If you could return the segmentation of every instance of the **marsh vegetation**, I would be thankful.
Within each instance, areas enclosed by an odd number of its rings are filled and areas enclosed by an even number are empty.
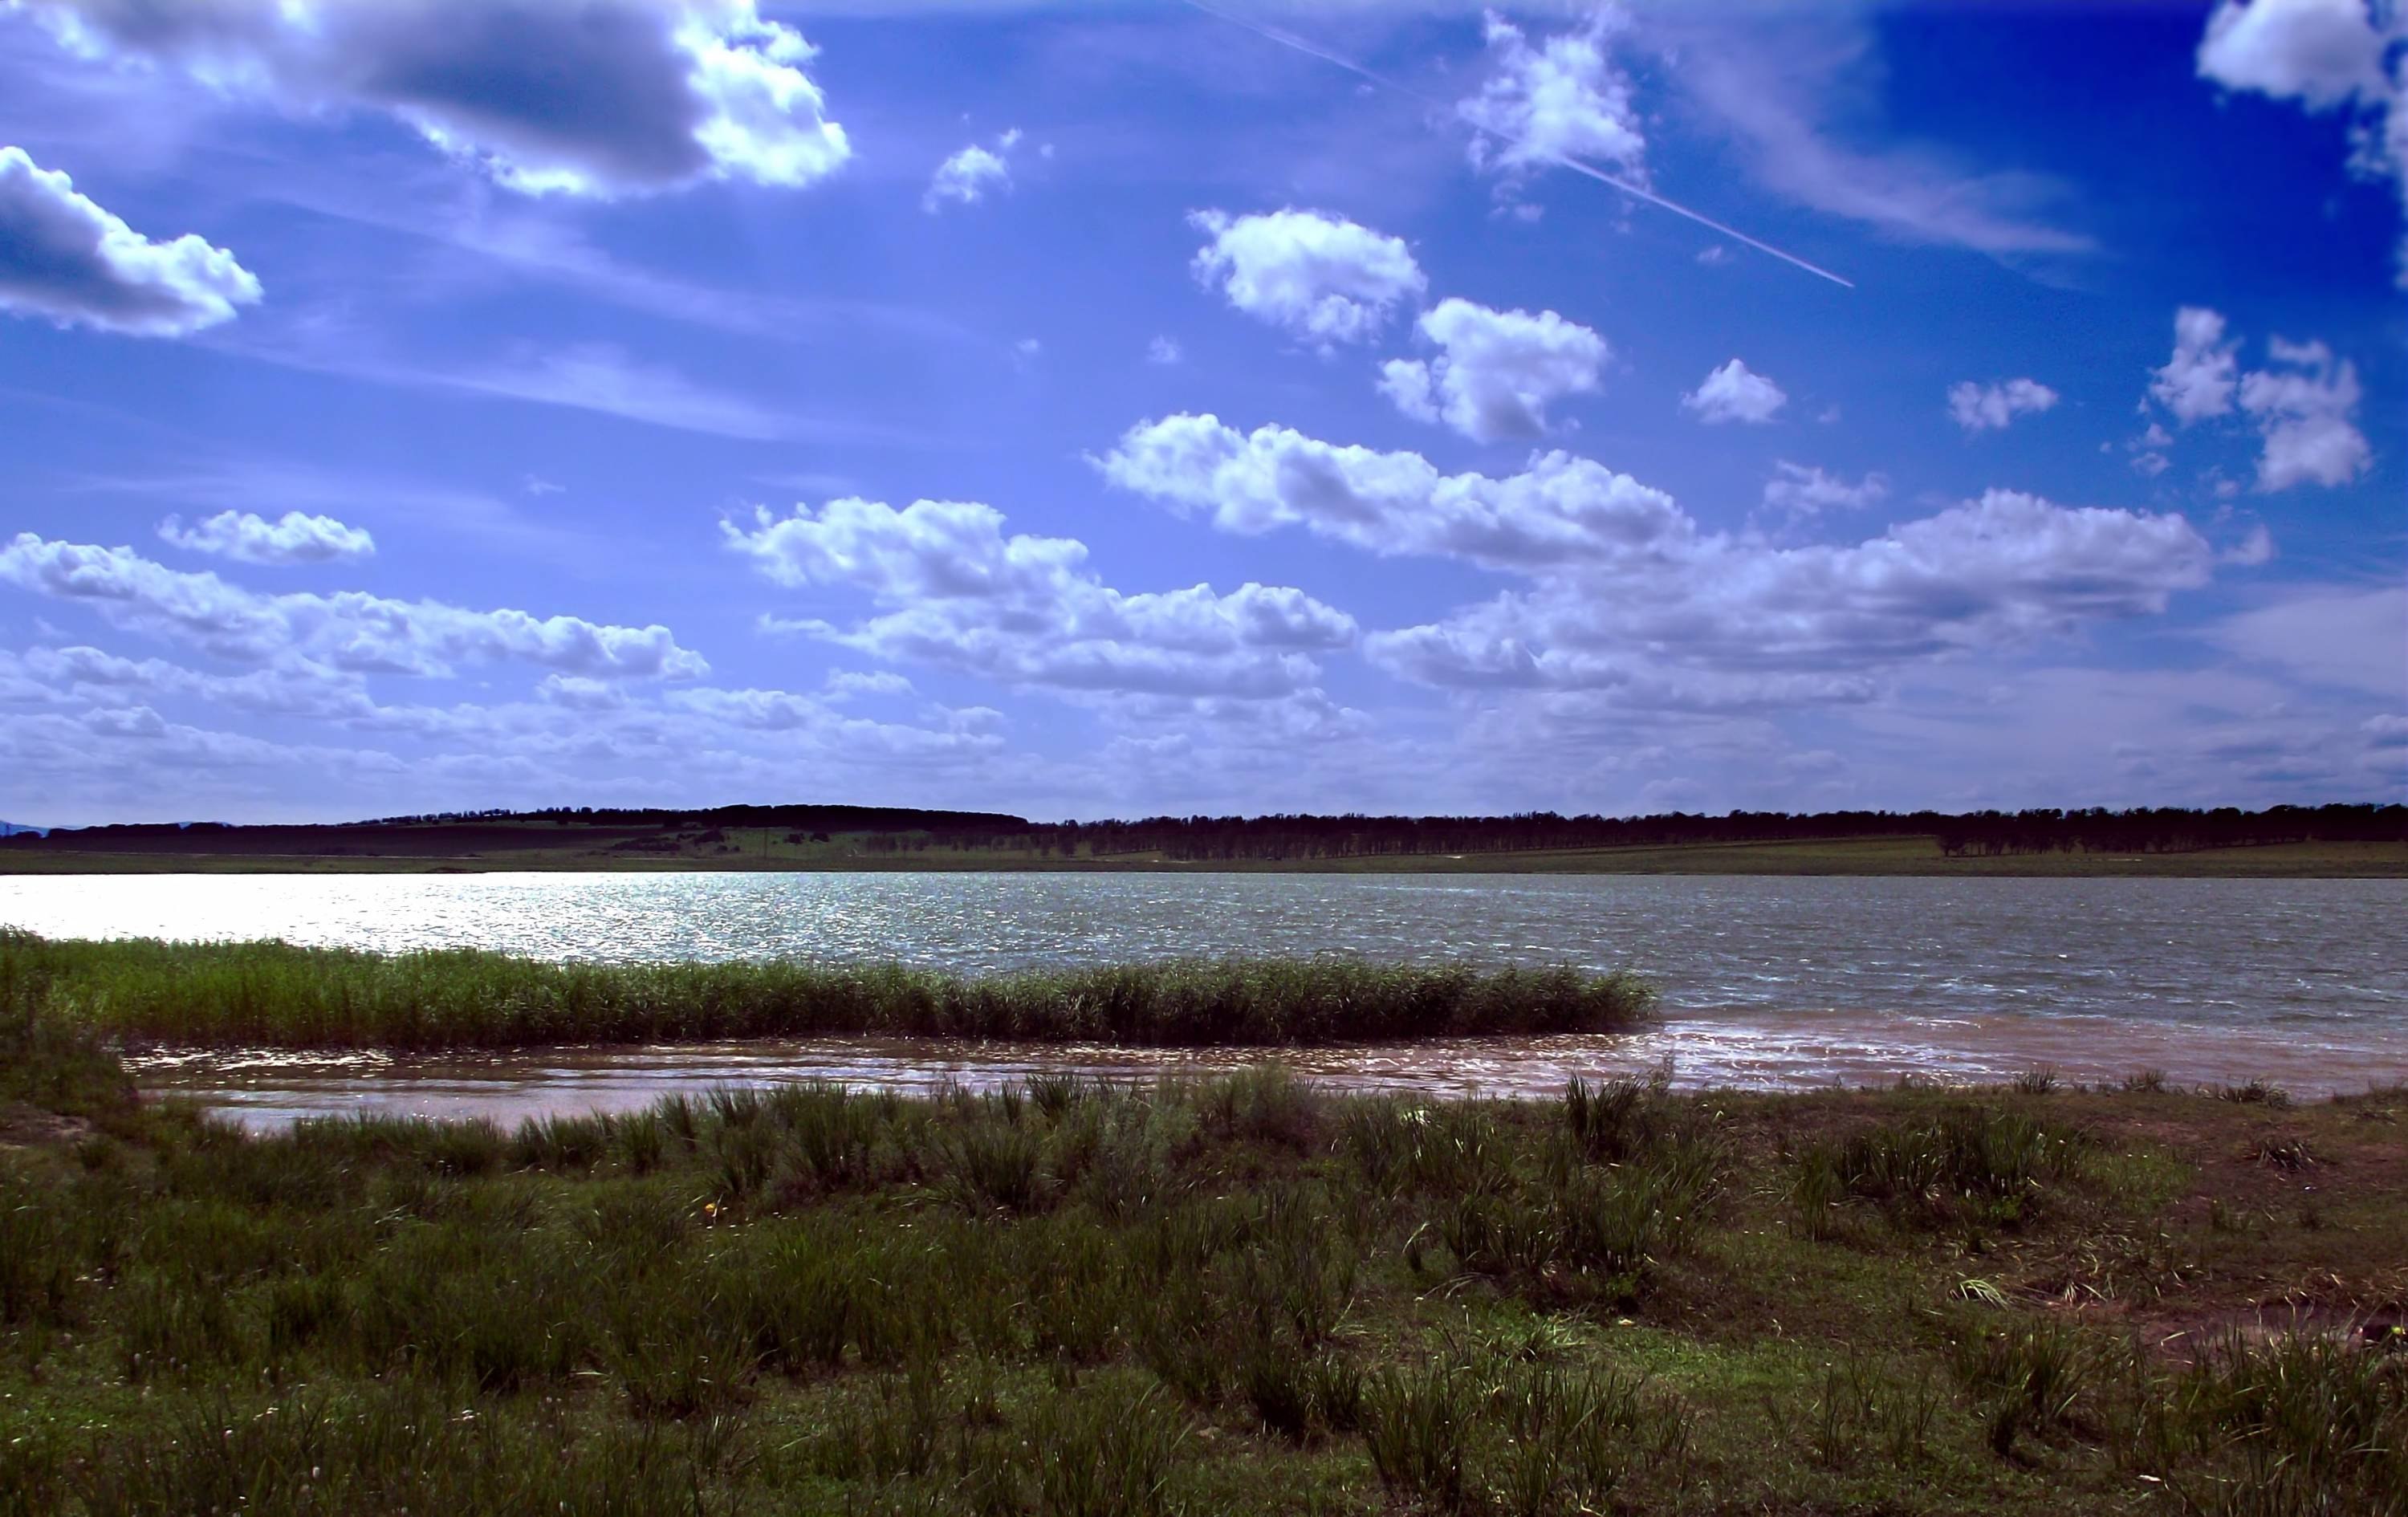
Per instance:
[[[2408,1287],[2408,1094],[2293,1106],[2149,1089],[1860,1092],[1753,1098],[1629,1081],[1574,1085],[1555,1102],[1455,1103],[1323,1095],[1269,1067],[1204,1082],[1105,1087],[1068,1078],[920,1101],[812,1085],[677,1098],[632,1115],[494,1124],[335,1119],[251,1137],[186,1109],[138,1106],[95,1036],[19,999],[0,1029],[0,1510],[87,1512],[1552,1512],[1618,1510],[2380,1512],[2408,1500],[2408,1356],[2383,1347]]]
[[[1622,1031],[1642,1023],[1654,993],[1637,978],[1559,967],[1530,969],[1384,965],[1335,956],[1302,959],[1195,959],[968,977],[898,965],[837,966],[791,961],[608,965],[557,964],[473,949],[386,954],[266,942],[59,941],[0,927],[0,998],[43,1008],[49,1017],[132,1039],[198,1046],[360,1047],[415,1050],[750,1038],[857,1033],[1045,1042],[1106,1041],[1134,1046],[1288,1045],[1485,1035]]]

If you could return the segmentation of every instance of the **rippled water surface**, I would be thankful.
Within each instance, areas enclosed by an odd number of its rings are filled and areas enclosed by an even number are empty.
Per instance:
[[[959,874],[450,875],[0,878],[0,921],[55,936],[270,937],[380,950],[473,945],[556,959],[893,958],[969,971],[1086,960],[1128,961],[1181,954],[1351,952],[1382,959],[1446,959],[1637,968],[1664,990],[1665,1027],[1635,1038],[1339,1051],[1308,1061],[1330,1079],[1500,1089],[1556,1080],[1566,1069],[1672,1059],[1682,1077],[1768,1084],[1923,1071],[1979,1078],[2052,1063],[2074,1077],[2155,1065],[2186,1079],[2277,1075],[2304,1092],[2408,1074],[2408,881],[1867,878]],[[905,1085],[940,1074],[973,1080],[1064,1052],[992,1050],[943,1059],[919,1049],[839,1040],[805,1046],[499,1059],[433,1066],[207,1059],[153,1070],[157,1081],[244,1096],[380,1089],[429,1109],[509,1086],[518,1100],[617,1103],[623,1087],[657,1095],[664,1079],[775,1079],[812,1073]],[[1134,1063],[1089,1051],[1093,1067]]]

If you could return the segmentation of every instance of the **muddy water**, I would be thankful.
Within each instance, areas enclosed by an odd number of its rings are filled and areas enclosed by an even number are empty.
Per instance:
[[[269,937],[380,950],[473,945],[561,960],[896,959],[968,971],[1184,954],[1351,952],[1372,958],[1635,967],[1664,990],[1666,1022],[1641,1036],[1373,1047],[1284,1055],[1308,1073],[1339,1084],[1514,1094],[1555,1089],[1569,1073],[1649,1067],[1670,1058],[1681,1081],[1772,1086],[1920,1075],[1985,1080],[2050,1064],[2070,1079],[2106,1079],[2151,1066],[2184,1082],[2269,1077],[2302,1095],[2408,1077],[2408,880],[2330,880],[1132,875],[545,875],[0,878],[0,921],[56,936]],[[681,1087],[812,1078],[911,1089],[947,1080],[985,1084],[1063,1064],[1107,1075],[1216,1067],[1254,1056],[988,1046],[973,1049],[843,1038],[792,1044],[631,1051],[548,1051],[466,1060],[211,1055],[148,1063],[143,1078],[269,1123],[307,1111],[377,1109],[514,1117],[540,1110],[637,1105]]]

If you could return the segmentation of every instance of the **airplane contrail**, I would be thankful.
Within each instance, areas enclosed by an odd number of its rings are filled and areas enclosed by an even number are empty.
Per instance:
[[[1709,228],[1731,239],[1846,288],[1855,289],[1853,280],[1749,235],[1703,213],[1669,199],[1638,183],[1564,154],[1548,152],[1540,155],[1552,165],[1588,177],[1637,198]],[[1179,0],[1189,7],[1360,77],[1369,82],[1439,110],[1454,113],[1453,105],[1276,26],[1226,11],[1201,0]],[[1487,140],[1509,149],[1524,146],[1474,122],[1464,122]]]

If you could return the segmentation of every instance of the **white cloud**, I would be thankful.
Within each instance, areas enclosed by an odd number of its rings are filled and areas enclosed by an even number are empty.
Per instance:
[[[1899,665],[2068,631],[2090,621],[2161,611],[2172,593],[2206,582],[2214,552],[2182,516],[2068,507],[2001,490],[1857,544],[1775,548],[1758,537],[1706,532],[1667,494],[1586,459],[1552,451],[1511,478],[1441,474],[1419,455],[1333,446],[1273,425],[1242,435],[1209,416],[1178,416],[1133,427],[1097,465],[1111,482],[1244,535],[1293,525],[1376,553],[1449,556],[1523,576],[1531,585],[1429,625],[1368,636],[1366,654],[1399,676],[1440,686],[1609,692],[1627,703],[1705,708],[1870,699],[1875,674]],[[1852,486],[1792,465],[1787,482],[1870,499],[1872,479]]]
[[[205,729],[168,720],[148,706],[93,708],[76,713],[35,713],[0,724],[0,764],[30,790],[36,780],[49,780],[43,790],[86,794],[104,784],[121,817],[127,807],[157,807],[159,795],[175,795],[179,806],[190,806],[203,796],[225,793],[230,780],[247,777],[245,789],[267,790],[289,785],[294,774],[337,779],[383,791],[410,770],[397,756],[376,750],[277,743],[247,735]]]
[[[2258,489],[2270,492],[2311,482],[2327,486],[2345,485],[2362,475],[2372,465],[2371,447],[2353,422],[2362,392],[2353,364],[2337,360],[2325,343],[2291,344],[2277,336],[2269,346],[2274,368],[2245,374],[2239,388],[2242,408],[2258,421],[2264,445],[2258,465]]]
[[[2229,415],[2238,408],[2254,421],[2263,444],[2257,470],[2258,490],[2272,492],[2309,482],[2336,487],[2358,479],[2372,465],[2372,449],[2354,422],[2362,394],[2355,365],[2339,359],[2324,342],[2293,343],[2276,336],[2268,344],[2268,367],[2242,373],[2239,362],[2241,339],[2228,336],[2226,318],[2210,308],[2185,307],[2177,312],[2175,351],[2167,365],[2154,371],[2149,394],[2183,425]],[[2146,433],[2131,443],[2136,469],[2152,476],[2168,466],[2163,449],[2172,439],[2154,422]]]
[[[1643,182],[1645,144],[1629,81],[1610,58],[1610,41],[1625,23],[1617,9],[1606,5],[1583,28],[1549,37],[1534,48],[1520,29],[1492,11],[1484,34],[1497,68],[1477,93],[1457,103],[1457,114],[1478,130],[1469,148],[1476,165],[1517,172],[1565,159],[1606,163]]]
[[[1683,406],[1707,423],[1737,422],[1768,423],[1785,404],[1787,396],[1772,380],[1749,369],[1741,359],[1735,357],[1708,375],[1696,391],[1684,394]]]
[[[2314,109],[2329,108],[2358,96],[2379,97],[2387,85],[2383,64],[2385,46],[2365,0],[2258,0],[2246,5],[2225,0],[2211,16],[2197,52],[2198,74],[2233,90],[2253,90],[2276,98],[2297,98]]]
[[[228,252],[192,234],[155,243],[74,189],[68,174],[40,169],[20,148],[0,146],[0,308],[47,319],[62,326],[79,325],[135,336],[179,336],[235,319],[236,308],[261,299],[261,283]]]
[[[911,680],[892,671],[831,670],[824,681],[827,700],[838,701],[862,696],[904,696],[915,693]]]
[[[1630,704],[1703,708],[1859,701],[1875,693],[1871,677],[1892,666],[2065,633],[2091,621],[2161,612],[2172,593],[2207,582],[2214,552],[2183,518],[2098,508],[2069,508],[2020,492],[1999,490],[1858,544],[1774,548],[1742,538],[1694,535],[1655,563],[1569,569],[1432,624],[1368,636],[1366,655],[1406,679],[1444,686],[1605,691]]]
[[[729,794],[791,794],[814,785],[897,804],[955,803],[967,782],[1014,784],[1045,766],[1006,752],[996,711],[923,704],[908,723],[864,719],[827,703],[846,698],[834,680],[826,700],[773,691],[666,691],[560,673],[541,680],[529,699],[491,705],[377,706],[358,678],[296,659],[229,678],[88,648],[36,648],[19,656],[0,649],[0,701],[23,708],[0,723],[0,769],[45,821],[158,817],[163,794],[176,797],[173,815],[257,820],[504,804],[552,804],[563,793],[592,796],[599,804],[702,805]],[[292,745],[181,726],[173,710],[178,702],[199,702],[215,719],[236,709],[325,721],[408,748],[391,753],[372,748]]]
[[[1149,343],[1145,358],[1148,363],[1159,366],[1176,366],[1183,361],[1184,354],[1180,342],[1168,336],[1157,335]]]
[[[1442,351],[1433,362],[1393,360],[1383,365],[1380,389],[1406,414],[1426,422],[1441,421],[1475,441],[1537,437],[1548,432],[1547,404],[1567,394],[1593,392],[1610,351],[1607,342],[1591,329],[1547,309],[1535,316],[1524,310],[1499,311],[1459,298],[1449,298],[1421,317],[1417,330]]]
[[[2057,403],[2059,396],[2052,388],[2026,377],[1985,384],[1964,380],[1951,387],[1947,398],[1951,416],[1969,435],[1986,430],[2007,428],[2017,415],[2044,413]]]
[[[991,190],[1010,190],[1012,185],[1008,158],[1022,137],[1015,127],[1001,134],[993,150],[975,144],[966,146],[940,163],[922,198],[923,209],[932,214],[940,211],[948,202],[964,206],[979,204]]]
[[[512,190],[604,196],[658,192],[713,179],[800,187],[832,173],[851,156],[849,142],[805,68],[816,52],[794,28],[759,18],[754,0],[396,0],[309,7],[275,0],[212,0],[212,4],[158,5],[134,0],[26,0],[32,11],[70,49],[90,55],[174,66],[229,94],[260,97],[296,114],[329,114],[351,107],[389,113]]]
[[[2363,178],[2390,180],[2404,210],[2408,210],[2408,51],[2396,54],[2386,74],[2385,53],[2408,39],[2408,9],[2388,2],[2378,10],[2365,0],[2259,0],[2244,5],[2224,0],[2210,16],[2196,56],[2199,75],[2234,91],[2255,91],[2275,100],[2295,100],[2309,112],[2344,109],[2357,117],[2351,168]],[[2397,278],[2408,288],[2408,235],[2404,233],[2396,258]]]
[[[2176,311],[2175,346],[2168,364],[2154,371],[2149,394],[2184,425],[2231,412],[2236,385],[2238,339],[2226,340],[2226,319],[2218,312],[2205,308],[2185,307]]]
[[[291,511],[273,522],[252,512],[229,509],[185,526],[180,518],[171,515],[158,525],[161,539],[192,551],[220,555],[252,564],[288,565],[354,560],[372,556],[376,549],[370,533],[327,516]]]
[[[1854,485],[1818,466],[1802,465],[1784,460],[1775,463],[1775,474],[1765,484],[1762,499],[1766,506],[1781,508],[1795,518],[1812,517],[1828,510],[1853,510],[1867,508],[1887,497],[1889,487],[1885,475],[1870,471]]]
[[[679,646],[667,627],[607,625],[567,616],[538,618],[519,610],[477,611],[427,600],[406,602],[359,593],[262,594],[233,585],[212,573],[174,571],[124,548],[79,545],[21,533],[0,549],[0,580],[46,596],[88,604],[114,625],[185,642],[229,659],[260,665],[296,655],[348,672],[441,676],[461,661],[515,659],[568,673],[601,678],[695,678],[709,670],[701,656]]]
[[[190,696],[217,708],[271,715],[358,721],[378,711],[360,677],[299,655],[280,655],[271,663],[240,675],[206,674],[155,658],[128,659],[88,645],[61,648],[36,647],[24,651],[17,666],[77,699],[100,705],[127,706],[168,696]]]
[[[1208,288],[1218,287],[1233,308],[1323,348],[1368,340],[1376,335],[1400,302],[1419,299],[1427,282],[1405,242],[1344,219],[1313,211],[1285,210],[1234,218],[1216,210],[1192,213],[1190,223],[1211,237],[1192,261],[1195,277]]]
[[[1568,561],[1648,559],[1687,537],[1694,528],[1665,494],[1590,461],[1557,451],[1536,457],[1523,472],[1501,479],[1475,473],[1443,475],[1418,453],[1332,445],[1275,425],[1242,434],[1208,414],[1174,416],[1133,426],[1096,465],[1111,483],[1182,511],[1205,514],[1222,530],[1253,536],[1293,525],[1378,553],[1460,557],[1492,567],[1531,569]]]
[[[1085,565],[1087,549],[1075,539],[1004,534],[1002,514],[985,504],[922,500],[898,510],[882,503],[844,498],[781,518],[758,510],[749,524],[724,523],[725,541],[772,581],[792,587],[849,587],[862,592],[882,613],[845,629],[819,620],[775,624],[894,661],[960,667],[1010,683],[1093,693],[1276,697],[1310,687],[1317,673],[1314,655],[1352,646],[1357,635],[1353,619],[1297,590],[1250,583],[1223,595],[1201,584],[1183,590],[1129,594],[1107,586]]]

